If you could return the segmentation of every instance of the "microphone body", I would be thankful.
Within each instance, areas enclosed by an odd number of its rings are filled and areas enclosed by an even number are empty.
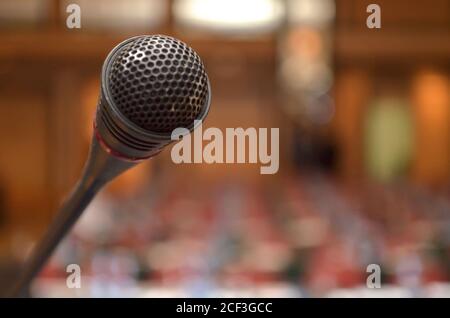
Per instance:
[[[157,35],[155,36],[139,36],[128,39],[116,46],[107,57],[102,68],[100,97],[94,121],[94,131],[88,158],[83,171],[82,176],[60,209],[44,237],[34,249],[31,257],[25,265],[17,283],[14,287],[11,296],[16,297],[28,297],[30,293],[29,288],[33,279],[40,271],[59,243],[71,228],[99,190],[108,182],[140,162],[157,154],[167,145],[172,142],[171,135],[173,129],[180,127],[186,128],[190,131],[195,129],[194,123],[205,118],[209,110],[211,93],[209,81],[200,58],[192,49],[182,42],[170,37]]]

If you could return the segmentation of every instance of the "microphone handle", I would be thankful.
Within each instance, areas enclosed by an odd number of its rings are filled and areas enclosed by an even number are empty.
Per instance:
[[[69,231],[96,194],[105,184],[124,171],[134,166],[137,162],[125,161],[113,156],[106,152],[94,135],[92,142],[89,156],[82,177],[73,190],[60,209],[44,237],[34,249],[31,257],[25,265],[19,279],[13,289],[11,297],[29,297],[30,293],[29,288],[32,281],[39,273],[54,250]]]

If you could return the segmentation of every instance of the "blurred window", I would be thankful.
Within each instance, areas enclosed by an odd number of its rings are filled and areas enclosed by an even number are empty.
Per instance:
[[[332,37],[333,31],[332,24],[335,18],[335,3],[331,0],[287,0],[287,25],[285,35],[279,43],[280,47],[280,66],[279,70],[284,94],[288,99],[283,105],[292,118],[300,122],[316,125],[329,124],[335,112],[334,104],[331,95],[331,89],[334,79],[332,64]]]
[[[231,34],[262,33],[273,31],[280,25],[284,18],[285,9],[284,2],[277,0],[229,0],[225,1],[221,0],[176,0],[174,3],[173,12],[176,22],[184,26],[196,28],[211,31],[223,32]]]

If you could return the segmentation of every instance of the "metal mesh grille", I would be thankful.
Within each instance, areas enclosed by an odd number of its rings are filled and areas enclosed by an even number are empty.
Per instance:
[[[206,102],[208,88],[206,75],[203,64],[196,52],[182,42],[167,36],[156,35],[139,37],[121,49],[115,57],[109,75],[109,86],[112,97],[120,112],[131,121],[143,129],[154,132],[167,133],[178,127],[189,127],[199,115]]]

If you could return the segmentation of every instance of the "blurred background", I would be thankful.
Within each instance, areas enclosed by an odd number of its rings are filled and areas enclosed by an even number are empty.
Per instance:
[[[259,175],[259,164],[208,164],[175,165],[170,158],[170,147],[160,155],[119,177],[94,200],[69,236],[63,242],[33,286],[33,295],[43,297],[183,297],[210,296],[294,297],[373,296],[402,297],[450,297],[450,0],[376,0],[381,7],[382,29],[367,29],[367,7],[372,0],[171,0],[4,0],[0,1],[0,255],[0,293],[8,290],[29,252],[48,227],[60,203],[79,177],[90,143],[93,116],[98,97],[101,66],[108,52],[119,42],[133,35],[162,33],[179,38],[195,49],[204,61],[212,84],[213,100],[205,127],[280,127],[280,171],[275,175]],[[373,263],[382,266],[382,289],[373,290],[366,288],[366,266]],[[82,268],[82,288],[66,288],[66,265],[75,263]],[[81,29],[66,28],[66,7],[72,2],[81,6]]]

